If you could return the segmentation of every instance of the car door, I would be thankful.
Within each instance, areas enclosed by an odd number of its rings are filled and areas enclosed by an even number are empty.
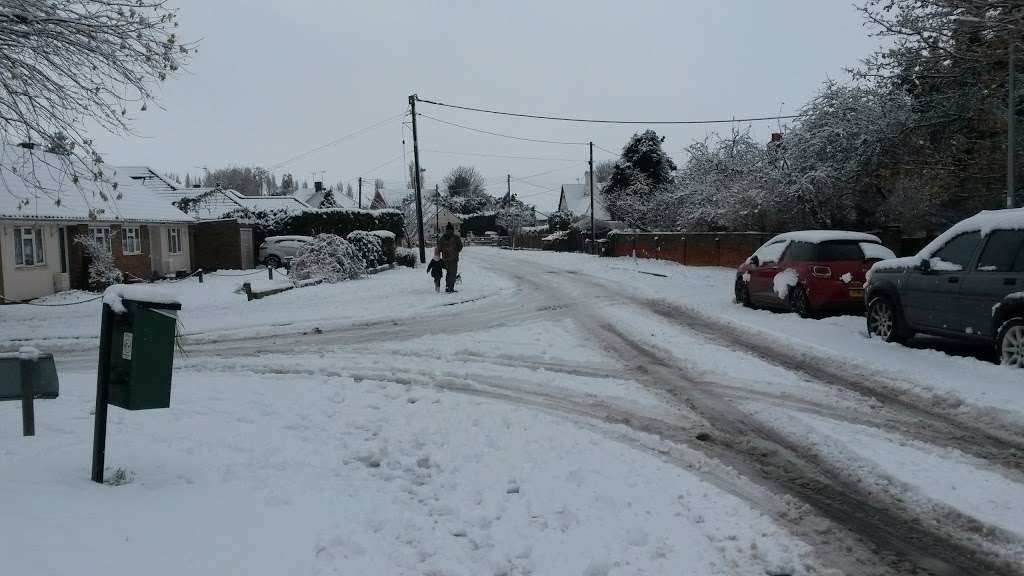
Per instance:
[[[1021,250],[1024,245],[1024,230],[995,230],[988,235],[976,263],[960,282],[960,307],[961,323],[966,334],[990,337],[995,337],[992,319],[994,307],[1004,299],[1007,294],[1024,290],[1019,284],[1020,273],[1015,271],[1015,263],[1020,258]]]
[[[750,270],[749,290],[752,299],[759,303],[766,304],[780,302],[773,290],[773,283],[775,275],[779,272],[779,262],[789,242],[783,240],[770,243],[762,247],[753,255],[758,257],[758,265]]]
[[[961,312],[962,306],[960,299],[960,283],[974,261],[981,239],[980,232],[974,231],[958,235],[933,252],[930,259],[930,270],[924,271],[917,269],[910,271],[906,278],[906,286],[903,292],[905,313],[913,325],[927,328],[937,332],[960,334],[965,330],[965,315]]]

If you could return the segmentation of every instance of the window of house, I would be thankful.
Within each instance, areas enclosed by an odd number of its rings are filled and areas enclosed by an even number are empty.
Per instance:
[[[15,262],[16,266],[35,266],[45,264],[43,230],[36,228],[15,228]]]
[[[111,242],[111,231],[109,227],[90,227],[90,233],[93,239],[106,249],[106,251],[110,252],[112,251]]]
[[[121,231],[122,237],[122,252],[126,255],[134,255],[143,253],[142,251],[140,227],[123,227]]]
[[[173,254],[178,254],[182,252],[182,247],[180,233],[180,228],[167,228],[168,248],[168,253]]]

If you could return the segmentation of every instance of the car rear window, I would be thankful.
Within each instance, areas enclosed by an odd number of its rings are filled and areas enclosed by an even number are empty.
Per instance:
[[[817,255],[816,260],[824,262],[835,261],[861,261],[865,259],[865,255],[858,242],[854,241],[831,241],[818,244]]]
[[[786,251],[785,260],[792,262],[808,262],[816,260],[817,250],[817,246],[813,243],[796,241],[791,243]]]
[[[1007,272],[1014,270],[1014,263],[1018,258],[1021,246],[1024,241],[1024,231],[1018,230],[998,230],[989,234],[983,251],[978,261],[977,270],[985,272]]]
[[[896,258],[896,254],[888,248],[880,244],[871,242],[861,242],[859,245],[863,252],[866,260],[883,260]]]
[[[757,256],[761,264],[772,262],[778,262],[782,254],[785,250],[789,243],[789,241],[783,240],[764,245],[756,251],[752,256]]]

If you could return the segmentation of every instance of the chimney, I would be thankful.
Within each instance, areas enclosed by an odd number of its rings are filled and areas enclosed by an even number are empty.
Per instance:
[[[320,192],[324,190],[323,182],[321,181],[314,181],[314,188],[315,192]]]
[[[773,143],[777,143],[781,142],[783,138],[783,134],[779,132],[774,132],[771,134],[771,138],[770,142]]]
[[[36,143],[28,142],[22,142],[17,145],[20,147],[29,150],[33,150],[37,148],[37,144]]]

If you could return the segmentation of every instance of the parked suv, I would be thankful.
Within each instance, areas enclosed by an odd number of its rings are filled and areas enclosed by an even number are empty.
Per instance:
[[[734,287],[736,301],[748,307],[760,306],[793,310],[803,317],[812,317],[829,312],[863,313],[863,284],[866,273],[874,262],[895,257],[894,253],[883,245],[876,236],[857,232],[812,230],[787,233],[776,236],[763,245],[738,268]]]
[[[288,236],[275,236],[267,237],[259,247],[258,254],[258,261],[269,267],[279,267],[283,264],[288,265],[303,245],[313,239],[309,236],[290,235]]]
[[[882,261],[872,266],[865,295],[868,331],[888,341],[902,342],[920,333],[991,343],[995,345],[1002,363],[1024,368],[1024,222],[1024,208],[982,212],[957,224],[930,243],[914,257]]]

